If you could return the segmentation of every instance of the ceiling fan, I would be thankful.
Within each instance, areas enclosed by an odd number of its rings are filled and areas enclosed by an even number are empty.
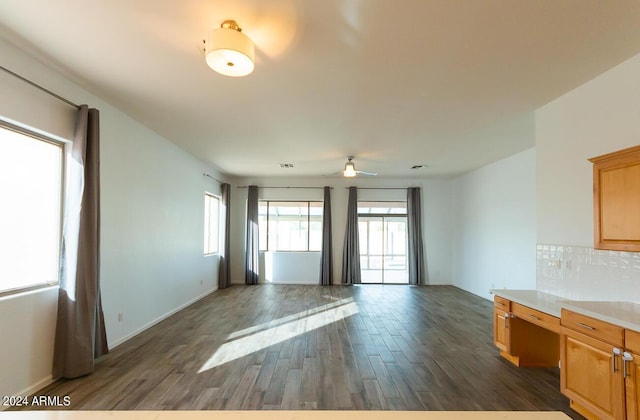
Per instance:
[[[377,173],[364,171],[356,170],[355,165],[353,162],[354,156],[347,156],[348,161],[345,164],[344,170],[340,172],[345,176],[343,177],[355,177],[356,175],[373,176],[377,176]]]

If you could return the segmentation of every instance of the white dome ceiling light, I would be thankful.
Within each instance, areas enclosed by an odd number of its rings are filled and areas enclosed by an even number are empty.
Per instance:
[[[250,38],[241,32],[242,30],[234,20],[225,20],[220,27],[211,31],[205,44],[205,56],[207,64],[214,70],[221,74],[232,77],[241,77],[250,74],[254,68],[254,45]]]

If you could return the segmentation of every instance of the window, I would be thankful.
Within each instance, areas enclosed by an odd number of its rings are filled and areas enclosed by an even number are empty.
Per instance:
[[[3,200],[0,209],[0,293],[4,293],[57,284],[59,279],[59,259],[60,253],[64,156],[63,143],[17,128],[0,125],[0,196]]]
[[[204,206],[205,210],[204,215],[204,254],[207,255],[217,253],[219,252],[219,237],[220,215],[220,199],[212,194],[205,193],[205,201]]]
[[[260,251],[320,251],[322,244],[322,219],[323,203],[308,201],[259,201],[259,227]]]

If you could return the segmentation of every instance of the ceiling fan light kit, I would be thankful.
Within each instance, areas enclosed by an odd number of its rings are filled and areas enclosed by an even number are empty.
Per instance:
[[[225,20],[220,27],[211,31],[205,44],[205,55],[206,63],[215,71],[226,76],[235,77],[241,77],[250,74],[254,69],[254,56],[255,48],[253,43],[250,38],[241,32],[242,30],[234,20]]]
[[[344,177],[355,177],[356,175],[355,166],[353,162],[352,163],[350,158],[349,160],[345,165],[345,167],[343,173]]]

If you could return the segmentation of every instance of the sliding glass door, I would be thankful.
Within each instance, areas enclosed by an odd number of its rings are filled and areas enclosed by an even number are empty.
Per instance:
[[[359,213],[358,217],[360,250],[361,273],[362,283],[395,284],[408,284],[406,210],[406,202],[360,202],[359,207]]]

